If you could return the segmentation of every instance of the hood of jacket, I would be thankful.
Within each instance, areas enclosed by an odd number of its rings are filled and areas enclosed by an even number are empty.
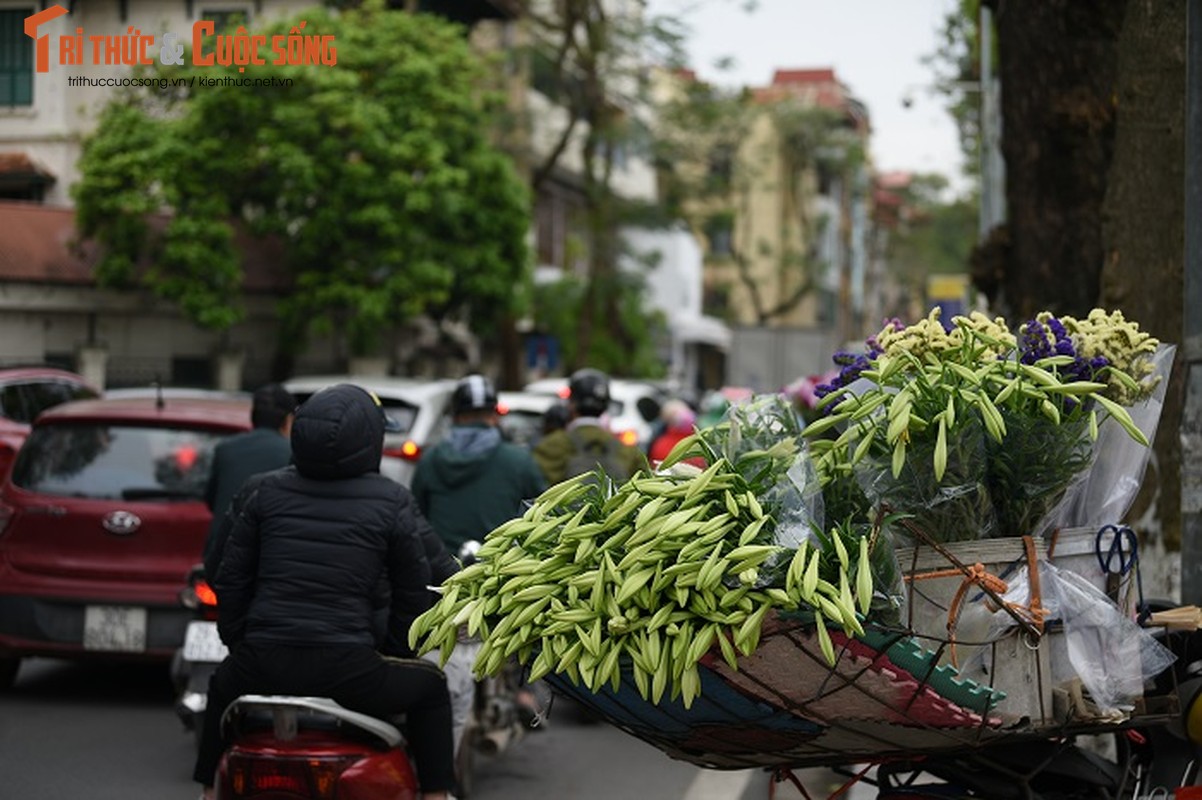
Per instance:
[[[447,440],[439,444],[431,453],[433,471],[445,485],[452,488],[471,481],[486,469],[502,440],[498,428],[486,425],[464,425],[453,427]]]
[[[297,409],[291,431],[291,443],[294,465],[303,476],[321,480],[334,480],[354,477],[371,472],[378,472],[383,449],[384,417],[382,408],[368,391],[350,384],[340,384],[322,390],[313,395]]]

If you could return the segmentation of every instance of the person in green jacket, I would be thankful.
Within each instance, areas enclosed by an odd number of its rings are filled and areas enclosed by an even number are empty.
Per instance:
[[[503,441],[498,425],[497,394],[490,380],[480,375],[469,375],[458,382],[451,399],[452,425],[449,436],[421,457],[410,487],[422,513],[452,553],[457,553],[467,541],[481,542],[490,531],[523,512],[523,501],[535,499],[546,487],[545,479],[530,455],[523,447]]]
[[[538,442],[533,451],[533,457],[549,483],[553,484],[600,467],[613,481],[621,483],[633,476],[644,464],[644,457],[638,449],[620,442],[607,427],[603,419],[610,403],[609,378],[605,373],[595,369],[586,368],[574,372],[569,379],[568,405],[571,418],[566,428],[549,433]]]
[[[468,554],[463,545],[468,542],[482,542],[488,533],[505,522],[523,513],[523,503],[538,496],[546,487],[545,479],[525,448],[503,441],[498,424],[496,389],[488,379],[480,375],[469,375],[459,381],[451,397],[452,425],[449,436],[422,456],[418,463],[410,487],[419,509],[451,553]],[[452,696],[454,739],[458,752],[474,703],[475,683],[470,669],[481,644],[474,642],[460,642],[443,668]],[[534,692],[528,687],[522,687],[515,700],[528,722],[539,712]],[[437,664],[436,651],[426,656]]]

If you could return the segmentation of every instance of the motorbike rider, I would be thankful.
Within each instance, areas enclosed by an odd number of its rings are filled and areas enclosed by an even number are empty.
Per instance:
[[[576,370],[569,378],[569,395],[567,399],[570,418],[565,429],[554,431],[543,437],[533,449],[533,456],[549,483],[556,483],[583,472],[600,463],[615,481],[623,481],[634,475],[642,465],[644,458],[639,450],[618,440],[604,423],[602,418],[610,403],[609,377],[602,371],[590,368]]]
[[[298,402],[280,383],[268,383],[253,393],[251,416],[252,430],[223,439],[214,447],[205,499],[213,515],[204,550],[205,571],[212,574],[220,560],[224,537],[229,529],[223,529],[224,519],[234,496],[250,476],[287,466],[291,459],[291,448],[289,440],[293,415]]]
[[[424,800],[443,800],[454,784],[450,702],[445,677],[436,666],[422,659],[385,657],[378,650],[375,611],[386,598],[390,613],[387,642],[389,652],[411,655],[406,642],[410,622],[430,605],[431,568],[426,556],[422,530],[427,528],[407,490],[378,473],[386,418],[377,398],[360,387],[342,383],[316,393],[297,410],[291,433],[293,465],[249,479],[234,502],[232,527],[212,583],[219,598],[218,630],[231,652],[211,680],[206,718],[194,774],[209,799],[222,750],[221,711],[242,693],[272,693],[328,696],[349,709],[377,716],[405,713],[408,736]]]
[[[475,373],[458,381],[451,398],[452,424],[448,437],[423,455],[416,468],[411,489],[422,514],[450,550],[460,553],[468,542],[478,542],[499,525],[521,514],[523,501],[535,498],[545,489],[545,480],[526,448],[503,441],[498,425],[497,393],[490,379]],[[452,689],[455,738],[458,747],[474,702],[475,681],[471,669],[479,644],[460,642],[443,668]],[[527,716],[533,715],[535,702],[528,690],[516,698]]]
[[[457,384],[451,396],[452,425],[448,437],[423,455],[416,468],[412,483],[412,491],[419,508],[449,550],[457,553],[467,541],[482,540],[488,532],[521,513],[523,501],[535,498],[546,488],[544,476],[525,448],[504,441],[498,426],[497,393],[491,381],[482,375],[475,374],[464,377]]]

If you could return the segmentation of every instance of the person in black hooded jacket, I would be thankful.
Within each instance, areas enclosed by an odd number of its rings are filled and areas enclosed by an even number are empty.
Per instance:
[[[377,610],[386,605],[389,610],[385,651],[412,657],[405,640],[411,622],[431,604],[431,568],[426,553],[432,535],[407,490],[378,473],[386,418],[376,398],[357,386],[342,384],[317,392],[297,410],[291,433],[293,465],[251,478],[235,499],[232,527],[212,583],[218,595],[218,629],[231,654],[213,675],[194,777],[210,796],[223,745],[219,723],[222,712],[239,694],[270,693],[328,696],[348,708],[381,717],[405,712],[408,737],[424,799],[444,798],[454,784],[450,702],[445,679],[440,669],[425,660],[381,656]]]

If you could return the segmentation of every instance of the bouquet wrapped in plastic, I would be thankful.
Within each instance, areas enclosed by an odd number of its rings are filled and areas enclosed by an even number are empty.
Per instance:
[[[1084,320],[1041,313],[1012,333],[1001,318],[991,319],[980,313],[956,317],[945,327],[936,308],[921,322],[907,327],[894,320],[869,342],[868,352],[842,371],[835,384],[820,388],[825,415],[805,427],[825,491],[836,497],[855,496],[845,483],[855,481],[866,506],[884,506],[909,515],[936,541],[945,542],[1042,533],[1069,492],[1097,464],[1097,441],[1103,432],[1145,452],[1144,459],[1108,465],[1109,485],[1122,470],[1142,470],[1149,440],[1147,420],[1138,425],[1129,408],[1144,405],[1165,382],[1168,359],[1157,357],[1159,343],[1117,312],[1094,311]]]

